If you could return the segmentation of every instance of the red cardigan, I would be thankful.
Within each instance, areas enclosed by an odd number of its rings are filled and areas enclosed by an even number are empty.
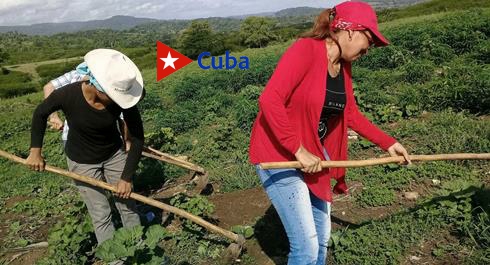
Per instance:
[[[294,155],[301,144],[311,153],[324,160],[323,149],[317,133],[319,121],[324,102],[326,92],[327,62],[328,62],[325,41],[308,38],[302,38],[293,43],[283,55],[259,99],[259,112],[252,129],[249,153],[250,163],[257,164],[263,162],[290,161],[297,160]],[[344,73],[346,96],[346,106],[343,114],[328,121],[329,132],[324,142],[324,147],[332,160],[347,160],[347,126],[385,150],[397,141],[385,133],[367,119],[359,110],[354,97],[352,85],[351,64],[344,62]],[[345,168],[330,168],[314,174],[305,174],[305,181],[310,191],[323,200],[332,202],[332,195],[330,182],[332,178],[338,181],[334,188],[334,193],[347,193],[347,186],[345,182]]]

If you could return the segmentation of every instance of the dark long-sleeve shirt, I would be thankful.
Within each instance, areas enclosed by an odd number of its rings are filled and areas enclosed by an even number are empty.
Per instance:
[[[130,134],[131,145],[122,175],[122,179],[129,179],[135,172],[142,153],[144,138],[142,122],[138,108],[135,106],[128,109],[122,109],[115,103],[108,105],[105,109],[99,110],[94,108],[88,103],[83,95],[82,86],[82,82],[78,82],[66,86],[62,89],[56,90],[37,107],[33,115],[32,121],[31,138],[31,147],[42,147],[48,116],[55,111],[60,110],[64,112],[70,128],[68,135],[68,139],[65,148],[65,153],[70,159],[76,162],[86,164],[93,164],[100,163],[108,159],[122,147],[122,142],[117,125],[117,121],[122,111]]]

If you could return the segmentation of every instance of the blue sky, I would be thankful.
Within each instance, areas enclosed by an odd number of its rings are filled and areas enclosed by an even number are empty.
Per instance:
[[[273,11],[277,11],[286,8],[304,6],[321,7],[328,8],[344,0],[294,0],[180,0],[67,0],[0,0],[0,26],[15,25],[25,25],[52,22],[83,21],[108,18],[115,15],[124,15],[162,19],[182,19],[199,18],[215,16],[230,16]]]

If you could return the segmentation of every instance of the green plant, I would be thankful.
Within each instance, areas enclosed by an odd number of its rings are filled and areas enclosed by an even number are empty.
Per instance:
[[[3,239],[5,243],[9,242],[16,246],[21,247],[28,245],[30,241],[23,236],[20,232],[28,227],[28,224],[20,224],[22,223],[18,221],[14,221],[16,222],[11,223],[9,227],[8,235]]]
[[[194,215],[199,216],[205,218],[209,218],[214,211],[214,205],[210,202],[204,196],[198,195],[194,197],[188,197],[182,194],[179,194],[170,200],[170,204],[176,207],[184,210]],[[200,237],[204,236],[205,230],[200,226],[187,219],[185,219],[183,223],[184,226],[187,230],[196,232],[195,236]]]
[[[373,187],[369,186],[364,188],[360,195],[356,196],[356,201],[361,205],[365,207],[369,206],[373,207],[376,206],[380,206],[391,205],[395,200],[395,195],[392,190],[385,187],[379,186]]]
[[[245,236],[243,237],[247,239],[251,238],[254,234],[254,227],[250,226],[234,225],[236,226],[231,227],[231,231],[233,232]]]
[[[262,87],[248,85],[240,91],[237,101],[234,108],[235,110],[235,119],[237,120],[238,126],[246,132],[250,131],[250,130],[258,112],[258,99],[263,89]]]
[[[110,262],[120,260],[124,260],[126,264],[150,264],[159,265],[166,260],[163,249],[159,246],[159,242],[172,235],[159,225],[154,225],[149,227],[144,232],[144,227],[138,226],[131,228],[119,228],[114,234],[113,238],[103,242],[96,250],[96,256],[105,262]]]
[[[219,247],[213,247],[211,243],[208,241],[201,240],[200,242],[199,240],[199,245],[197,249],[197,253],[201,256],[205,257],[209,257],[213,259],[215,259],[220,256],[220,251],[221,251]]]
[[[48,183],[40,188],[38,193],[33,194],[33,199],[25,200],[14,205],[11,210],[16,213],[22,213],[39,218],[44,218],[58,215],[63,212],[66,205],[73,205],[77,208],[84,206],[78,206],[82,203],[75,190],[53,183]]]
[[[164,152],[171,152],[175,151],[176,145],[176,137],[174,132],[171,128],[165,127],[161,127],[159,131],[147,133],[145,136],[145,140],[147,144],[148,145],[158,150],[162,150]]]
[[[395,44],[379,49],[374,49],[367,54],[369,55],[362,57],[354,63],[356,67],[357,66],[364,67],[374,70],[381,69],[394,69],[403,65],[411,60],[411,53],[407,50]]]
[[[413,61],[406,64],[402,67],[404,74],[404,78],[405,82],[412,84],[417,83],[424,83],[430,80],[435,74],[434,70],[434,65],[432,61],[426,60],[422,60],[418,61]]]
[[[442,257],[448,253],[451,253],[451,251],[455,251],[454,247],[452,245],[444,244],[436,244],[435,248],[432,250],[431,254],[436,257]]]
[[[41,260],[40,264],[50,265],[53,264],[83,264],[87,262],[89,256],[96,244],[95,237],[93,233],[93,229],[90,218],[87,214],[76,216],[67,216],[63,222],[56,224],[49,234],[48,241],[49,245],[47,257]]]
[[[214,211],[214,206],[206,197],[199,195],[192,197],[188,197],[182,194],[179,194],[171,199],[170,204],[174,206],[182,209],[195,215],[205,217],[209,217]]]

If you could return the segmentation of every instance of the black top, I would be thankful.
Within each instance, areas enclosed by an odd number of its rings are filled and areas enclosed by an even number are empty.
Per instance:
[[[328,130],[327,127],[327,122],[329,118],[333,117],[342,113],[345,109],[346,99],[344,79],[342,68],[341,66],[339,73],[336,77],[331,77],[327,72],[327,81],[326,85],[328,89],[326,89],[326,94],[323,108],[322,110],[318,132],[320,138],[323,139],[326,135]]]
[[[117,121],[122,111],[130,134],[131,145],[125,166],[121,177],[128,180],[135,172],[143,149],[144,135],[141,117],[137,106],[127,109],[122,109],[115,103],[108,105],[105,109],[99,110],[92,107],[86,100],[83,94],[82,87],[82,82],[76,82],[56,90],[37,107],[33,115],[32,121],[31,138],[31,147],[42,147],[43,139],[45,132],[47,119],[50,114],[61,109],[64,113],[68,122],[69,130],[67,141],[65,148],[66,155],[72,160],[79,163],[88,164],[93,164],[100,163],[108,159],[122,147],[122,141],[117,125]]]

